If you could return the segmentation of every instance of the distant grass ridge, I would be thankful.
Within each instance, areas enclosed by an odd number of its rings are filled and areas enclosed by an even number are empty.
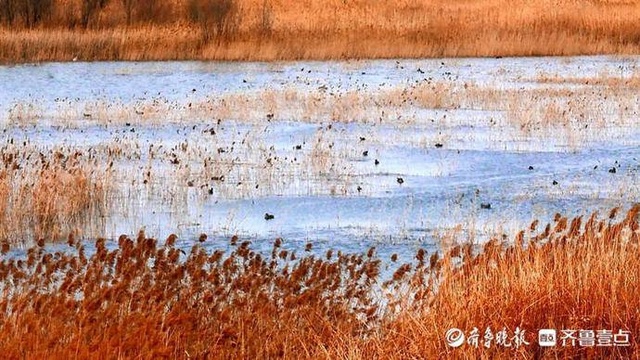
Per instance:
[[[452,2],[441,0],[406,0],[394,2],[349,1],[335,0],[324,1],[310,0],[292,3],[284,0],[183,0],[179,1],[83,0],[0,0],[0,61],[7,63],[42,61],[99,60],[280,60],[370,58],[412,58],[435,57],[572,55],[599,54],[640,54],[640,2],[619,0],[576,1],[570,0],[509,1],[504,0]],[[24,3],[38,6],[17,6]]]
[[[69,237],[70,252],[44,250],[44,243],[27,251],[26,258],[4,258],[0,263],[0,349],[7,358],[99,358],[274,358],[470,358],[583,358],[638,357],[637,338],[640,334],[640,299],[637,295],[640,243],[639,204],[620,216],[616,208],[603,220],[595,214],[585,220],[581,217],[570,220],[558,214],[553,223],[538,228],[537,220],[510,243],[489,242],[478,252],[471,244],[453,247],[442,254],[418,251],[412,264],[398,264],[393,276],[382,277],[381,268],[397,259],[378,259],[374,248],[361,255],[329,251],[325,256],[296,254],[283,249],[281,238],[275,241],[270,255],[253,252],[250,243],[231,238],[232,253],[206,252],[197,242],[187,254],[176,247],[176,235],[170,235],[162,245],[140,233],[136,240],[121,235],[116,249],[109,250],[104,239],[97,239],[94,254],[87,256],[83,243]],[[611,329],[631,332],[630,346],[592,347],[573,346],[544,348],[537,346],[537,329]],[[527,344],[519,347],[449,347],[444,340],[446,331],[451,328],[524,329]],[[11,251],[6,244],[2,252]]]

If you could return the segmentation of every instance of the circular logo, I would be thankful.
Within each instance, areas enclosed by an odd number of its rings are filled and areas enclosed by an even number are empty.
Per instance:
[[[455,348],[459,347],[463,344],[465,340],[465,336],[462,330],[455,328],[451,328],[446,332],[445,337],[447,344],[451,347]]]

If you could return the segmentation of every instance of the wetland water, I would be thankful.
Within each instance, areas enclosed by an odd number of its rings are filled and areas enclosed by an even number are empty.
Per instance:
[[[187,247],[202,233],[210,235],[206,246],[226,248],[226,239],[235,234],[269,250],[275,237],[282,237],[289,248],[302,250],[310,240],[320,252],[329,248],[359,253],[375,245],[383,255],[396,252],[408,259],[420,247],[432,251],[447,243],[471,239],[481,242],[492,236],[513,235],[538,218],[544,226],[557,211],[567,216],[588,215],[594,211],[606,212],[616,206],[627,207],[640,199],[638,184],[640,165],[639,58],[579,57],[567,58],[394,60],[345,62],[239,63],[166,62],[150,63],[57,63],[0,67],[0,120],[2,144],[21,144],[34,153],[63,149],[92,155],[86,166],[101,166],[113,162],[108,174],[105,212],[84,226],[84,237],[105,236],[110,239],[144,229],[147,235],[162,239],[174,232]]]

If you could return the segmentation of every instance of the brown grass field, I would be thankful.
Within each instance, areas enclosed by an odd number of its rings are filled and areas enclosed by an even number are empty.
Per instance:
[[[418,251],[413,264],[395,264],[393,259],[378,259],[374,248],[366,254],[328,253],[324,256],[291,253],[282,249],[282,240],[276,238],[271,255],[263,256],[251,251],[251,243],[231,238],[232,253],[207,253],[197,242],[187,254],[175,247],[176,236],[171,234],[163,244],[140,233],[136,240],[121,236],[116,249],[108,250],[103,239],[96,240],[94,253],[88,256],[82,243],[69,236],[68,249],[55,252],[43,249],[44,242],[29,250],[23,259],[3,259],[0,263],[1,296],[0,301],[0,349],[5,358],[132,358],[143,359],[174,358],[392,358],[396,359],[415,358],[639,358],[636,336],[640,333],[640,298],[637,294],[640,236],[640,204],[623,214],[614,209],[607,218],[568,219],[559,215],[546,228],[535,222],[507,245],[492,239],[479,250],[470,245],[454,247],[443,255]],[[543,328],[630,331],[629,346],[588,347],[574,346],[547,348],[537,347],[537,330]],[[525,330],[524,340],[531,344],[518,347],[483,346],[482,334],[487,329]],[[444,335],[453,326],[467,331],[475,327],[481,329],[480,346],[448,347]],[[392,275],[382,276],[385,263],[398,267]]]
[[[182,59],[221,60],[285,60],[308,59],[455,57],[464,56],[522,56],[600,54],[637,54],[640,50],[640,0],[546,0],[530,1],[493,0],[483,1],[405,0],[394,2],[358,0],[338,0],[289,2],[281,0],[246,0],[118,1],[103,1],[104,6],[87,13],[85,6],[97,0],[52,0],[52,7],[38,23],[30,24],[18,17],[10,23],[0,15],[0,61],[9,63],[60,60],[171,60]],[[212,4],[229,4],[228,11],[205,10]],[[128,17],[126,3],[133,3]]]

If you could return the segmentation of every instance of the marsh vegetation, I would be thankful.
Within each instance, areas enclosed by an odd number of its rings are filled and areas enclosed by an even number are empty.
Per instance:
[[[640,20],[640,4],[636,1],[605,0],[589,1],[556,0],[518,1],[505,0],[452,2],[440,0],[408,0],[389,2],[374,2],[362,0],[299,1],[294,3],[281,0],[182,0],[176,1],[86,0],[1,0],[0,5],[0,61],[14,62],[92,60],[273,60],[452,57],[457,56],[515,56],[617,54],[638,54],[640,39],[636,25]]]
[[[7,357],[138,357],[143,358],[262,357],[353,358],[518,357],[531,358],[636,356],[635,336],[629,346],[539,348],[534,341],[538,328],[607,329],[640,334],[635,291],[638,269],[639,134],[637,130],[639,73],[635,56],[525,59],[462,59],[268,63],[79,63],[7,66],[0,69],[0,80],[12,90],[0,92],[0,243],[3,255],[0,264],[0,345]],[[453,348],[446,344],[444,334],[451,328],[526,329],[530,347]]]
[[[104,239],[97,239],[93,255],[87,255],[83,244],[69,236],[68,247],[54,252],[37,246],[29,249],[23,259],[3,259],[0,264],[1,347],[6,357],[77,357],[172,358],[215,357],[242,358],[253,357],[356,358],[459,357],[582,358],[627,357],[637,354],[636,338],[629,339],[629,346],[538,348],[533,337],[539,328],[618,329],[635,334],[639,333],[637,285],[639,240],[638,209],[637,205],[627,213],[569,219],[559,215],[546,227],[536,222],[507,242],[493,238],[477,251],[470,244],[431,254],[420,248],[410,263],[396,263],[397,255],[380,259],[374,247],[361,254],[328,251],[325,255],[311,255],[306,251],[291,252],[282,249],[283,239],[274,240],[270,254],[253,251],[251,242],[231,237],[229,251],[207,252],[198,242],[186,253],[175,246],[176,236],[171,234],[163,244],[140,233],[136,239],[120,236],[116,247],[108,248]],[[450,348],[443,337],[452,326],[464,329],[520,327],[530,345],[511,348],[497,346]],[[392,267],[392,276],[382,276],[384,267]]]

